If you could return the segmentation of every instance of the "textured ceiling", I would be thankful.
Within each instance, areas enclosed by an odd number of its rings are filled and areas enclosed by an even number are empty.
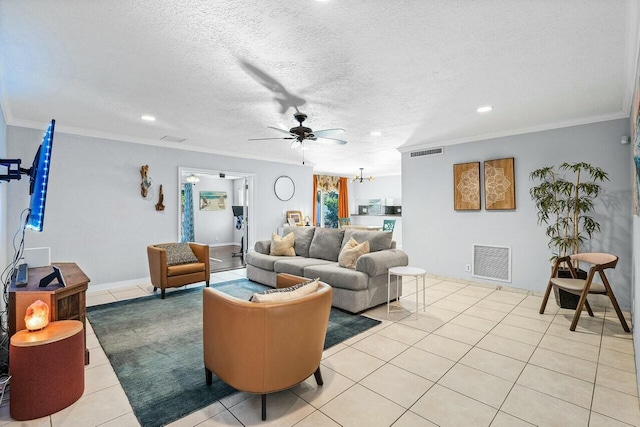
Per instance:
[[[252,138],[281,136],[266,126],[292,128],[295,108],[309,115],[306,125],[314,129],[344,127],[346,146],[310,144],[304,158],[319,172],[353,175],[363,166],[367,176],[400,173],[399,147],[437,145],[628,116],[638,49],[638,1],[602,0],[428,0],[345,0],[319,1],[241,0],[232,1],[72,0],[40,1],[0,0],[0,96],[7,124],[41,127],[51,118],[56,118],[58,131],[300,163],[303,151],[290,149],[288,140],[247,141]],[[165,134],[187,139],[180,144],[160,140]],[[491,113],[478,114],[475,108],[488,104],[495,106]],[[143,113],[158,118],[152,124],[139,119]],[[382,131],[381,137],[370,136],[372,130]]]

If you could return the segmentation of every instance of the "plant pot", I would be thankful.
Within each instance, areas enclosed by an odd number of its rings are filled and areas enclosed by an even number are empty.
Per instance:
[[[580,296],[575,294],[570,293],[564,290],[554,286],[553,289],[555,298],[557,305],[562,308],[571,309],[576,309]],[[563,278],[572,278],[571,273],[569,269],[559,269],[556,277]],[[579,269],[576,271],[579,279],[587,279],[587,272],[583,270]]]

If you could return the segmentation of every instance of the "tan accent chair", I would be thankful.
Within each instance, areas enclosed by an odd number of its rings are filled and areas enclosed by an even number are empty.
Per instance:
[[[631,332],[620,309],[611,287],[604,273],[604,269],[612,269],[616,267],[618,261],[618,257],[614,255],[605,253],[581,253],[557,258],[539,311],[540,315],[544,313],[552,287],[556,286],[570,293],[575,294],[580,296],[570,328],[571,331],[575,331],[584,305],[588,313],[591,317],[595,316],[587,300],[587,294],[603,294],[609,297],[625,332]],[[576,270],[573,265],[572,261],[584,262],[592,265],[589,271],[586,279],[579,279]],[[560,266],[564,262],[569,268],[572,278],[560,278],[556,277]],[[593,282],[594,277],[597,272],[600,276],[602,283]]]
[[[287,389],[303,381],[314,373],[318,386],[323,384],[320,366],[332,300],[332,287],[320,281],[317,291],[293,300],[259,303],[239,299],[210,288],[205,288],[203,295],[203,340],[206,383],[210,386],[213,372],[224,382],[241,391],[262,394],[262,420],[266,420],[266,394]],[[288,287],[308,280],[302,277],[285,274],[277,274],[277,288]]]
[[[210,281],[210,271],[209,246],[195,243],[189,243],[192,251],[198,259],[198,263],[183,264],[170,266],[167,265],[167,258],[165,250],[154,245],[147,246],[147,250],[150,274],[151,281],[154,287],[153,292],[161,288],[161,299],[165,298],[165,288],[180,287],[189,284],[205,281],[208,288]]]

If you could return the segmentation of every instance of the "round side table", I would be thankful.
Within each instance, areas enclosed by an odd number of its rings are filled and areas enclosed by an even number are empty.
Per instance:
[[[21,330],[12,336],[10,342],[10,373],[12,377],[10,388],[10,416],[16,420],[30,420],[50,415],[67,407],[79,399],[84,391],[84,339],[82,322],[75,320],[64,320],[49,323],[43,330],[35,331]]]
[[[425,292],[426,278],[426,271],[420,268],[406,266],[404,267],[393,267],[388,270],[388,289],[387,310],[388,316],[390,312],[390,299],[391,275],[396,276],[396,291],[397,299],[399,299],[398,290],[398,277],[413,277],[416,281],[416,307],[415,316],[418,317],[418,278],[422,278],[423,302],[423,311],[425,310],[426,304]]]

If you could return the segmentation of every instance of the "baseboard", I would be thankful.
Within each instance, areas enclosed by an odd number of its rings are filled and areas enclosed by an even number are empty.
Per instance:
[[[105,283],[97,285],[89,285],[87,291],[88,293],[115,289],[124,287],[141,285],[148,284],[150,285],[151,283],[150,277],[143,277],[143,278],[127,280],[124,281]]]
[[[228,246],[240,246],[240,243],[235,242],[232,242],[228,243],[223,243],[209,244],[210,249],[211,248],[213,247]]]

